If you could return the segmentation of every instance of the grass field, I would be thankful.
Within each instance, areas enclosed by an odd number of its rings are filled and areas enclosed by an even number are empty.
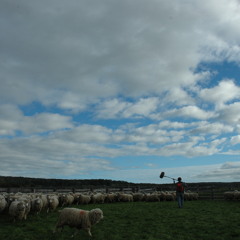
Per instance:
[[[119,203],[83,206],[82,208],[87,210],[98,207],[102,209],[104,213],[104,219],[92,228],[93,240],[163,240],[173,239],[182,240],[223,240],[240,239],[240,202],[214,201],[190,201],[185,203],[184,209],[179,209],[176,202],[157,202],[149,203],[145,202]],[[58,212],[48,214],[44,213],[37,215],[30,215],[26,221],[12,223],[7,215],[0,215],[0,239],[9,240],[47,240],[80,239],[85,240],[89,238],[86,232],[82,231],[72,239],[70,237],[74,230],[66,226],[62,233],[51,234],[57,219]]]

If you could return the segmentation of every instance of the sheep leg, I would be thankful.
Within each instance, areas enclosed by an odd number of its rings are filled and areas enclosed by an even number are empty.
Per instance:
[[[59,227],[60,229],[61,227],[60,232],[64,231],[63,230],[64,225],[62,225],[58,223],[57,223],[53,231],[53,233],[56,233]]]
[[[89,236],[92,237],[92,235],[89,227],[88,229],[87,227],[86,231],[87,231]]]

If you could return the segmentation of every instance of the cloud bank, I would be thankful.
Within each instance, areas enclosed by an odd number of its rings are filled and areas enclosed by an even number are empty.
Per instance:
[[[169,159],[207,157],[210,165],[214,165],[219,157],[219,164],[237,160],[234,156],[239,156],[240,114],[240,92],[239,79],[236,75],[226,76],[223,71],[225,64],[239,70],[240,48],[239,44],[240,4],[238,0],[168,1],[143,0],[133,1],[124,0],[120,1],[111,0],[97,1],[74,0],[70,3],[64,0],[40,1],[14,1],[3,0],[0,4],[0,30],[4,33],[0,40],[1,51],[0,62],[0,160],[3,167],[0,171],[0,175],[13,175],[74,178],[80,175],[90,177],[97,173],[101,176],[111,176],[106,174],[119,169],[126,170],[136,165],[135,159],[145,157],[137,163],[139,169],[146,170],[156,165],[149,160],[158,157],[164,158],[156,166],[161,167],[163,162],[168,162],[171,167],[180,165]],[[211,171],[207,179],[213,179],[209,176],[234,174],[240,170],[220,168],[217,172]],[[222,68],[212,67],[214,65],[222,64]],[[222,161],[222,155],[229,157]],[[202,176],[208,176],[203,171]],[[201,174],[195,177],[200,179]]]

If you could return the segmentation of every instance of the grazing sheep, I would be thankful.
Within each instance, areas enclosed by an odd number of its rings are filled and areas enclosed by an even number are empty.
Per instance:
[[[40,194],[39,197],[42,201],[43,203],[42,209],[45,209],[43,210],[48,209],[48,195],[46,194]]]
[[[105,198],[104,194],[100,193],[95,193],[97,194],[92,194],[91,196],[91,200],[93,204],[100,203],[104,203]]]
[[[60,210],[60,214],[57,223],[55,227],[54,232],[56,232],[58,228],[62,228],[61,229],[62,232],[64,226],[66,225],[70,227],[76,228],[78,230],[82,229],[87,231],[89,236],[91,237],[92,236],[91,231],[91,226],[97,223],[103,218],[103,214],[102,210],[98,208],[88,211],[80,209],[74,208],[65,208],[62,210]],[[73,236],[77,234],[78,231],[76,231]]]
[[[237,190],[235,190],[233,194],[234,194],[234,199],[236,200],[240,200],[240,192]]]
[[[24,201],[20,201],[16,200],[12,202],[9,208],[9,215],[13,218],[14,222],[16,219],[21,220],[25,218],[26,204]]]
[[[161,192],[163,191],[159,192],[158,196],[160,201],[166,201],[166,196],[165,192]]]
[[[131,194],[133,195],[133,201],[136,202],[142,201],[144,197],[144,194],[142,193],[135,193]]]
[[[228,192],[224,192],[224,199],[227,200],[234,200],[234,192],[232,191],[226,191]]]
[[[113,203],[117,201],[117,194],[113,193],[108,193],[105,195],[105,199],[104,202],[107,203]]]
[[[166,201],[174,201],[175,199],[174,195],[172,193],[168,192],[164,193],[166,194],[165,197]]]
[[[4,211],[7,207],[7,202],[4,196],[2,195],[0,195],[0,213]]]
[[[118,193],[118,201],[123,202],[133,202],[133,196],[130,194],[122,193]]]
[[[36,198],[32,200],[31,201],[31,209],[32,211],[37,213],[38,214],[40,213],[43,207],[43,202],[41,198]]]
[[[154,193],[150,194],[145,194],[145,201],[148,202],[155,202],[160,201],[158,195]]]
[[[74,196],[71,194],[60,194],[59,198],[61,207],[66,206],[67,206],[71,205],[74,201]]]
[[[77,204],[89,204],[91,200],[91,197],[88,195],[83,194],[79,194]]]
[[[24,219],[26,220],[29,213],[31,209],[31,200],[30,196],[26,195],[19,197],[18,201],[26,203],[25,204],[25,208]]]
[[[50,211],[54,211],[59,205],[59,201],[57,196],[55,195],[49,195],[48,198],[48,204],[47,213]]]

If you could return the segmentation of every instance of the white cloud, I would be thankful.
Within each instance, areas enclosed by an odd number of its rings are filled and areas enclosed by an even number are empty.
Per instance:
[[[24,116],[17,106],[8,104],[6,105],[0,105],[0,134],[7,136],[14,136],[18,132],[22,132],[25,134],[43,133],[43,132],[59,130],[60,129],[71,128],[74,126],[71,120],[71,117],[58,114],[46,113],[39,113],[32,116]]]
[[[240,171],[239,166],[239,162],[234,162],[236,163],[232,163],[233,167],[229,168],[222,167],[228,163],[219,164],[201,165],[184,166],[182,167],[176,167],[166,168],[166,167],[150,169],[130,169],[123,170],[111,171],[107,173],[107,177],[112,179],[117,180],[121,179],[126,180],[133,182],[152,183],[162,184],[167,183],[172,183],[172,180],[168,178],[164,178],[160,179],[159,177],[161,172],[165,172],[165,175],[177,179],[180,175],[184,182],[188,183],[197,182],[230,182],[239,181],[239,175]]]
[[[235,126],[240,123],[240,111],[239,113],[240,106],[240,102],[235,102],[232,104],[226,105],[220,110],[218,114],[219,114],[218,120],[228,122],[226,123],[233,124]]]
[[[19,130],[22,131],[27,134],[36,133],[40,133],[50,131],[54,131],[59,129],[72,128],[73,128],[73,125],[71,121],[71,117],[58,114],[45,113],[41,113],[33,116],[28,117],[24,117],[20,123],[19,124]]]
[[[234,145],[239,144],[240,142],[240,135],[235,136],[231,137],[231,144]]]
[[[217,135],[221,135],[223,133],[230,133],[234,131],[234,128],[232,126],[221,123],[216,122],[212,123],[210,123],[206,121],[202,121],[197,124],[196,128],[192,129],[191,132],[191,133],[196,134],[207,135],[212,134]]]
[[[167,111],[163,114],[167,117],[176,117],[191,118],[189,119],[193,118],[201,120],[204,120],[209,119],[215,117],[215,113],[210,111],[205,111],[196,106],[187,106],[177,109],[175,109]]]
[[[240,65],[240,43],[240,5],[238,0],[166,1],[145,0],[99,1],[74,0],[69,3],[63,0],[43,1],[32,1],[2,0],[0,11],[0,31],[4,33],[1,37],[0,76],[0,158],[6,172],[27,175],[36,174],[47,176],[56,171],[56,176],[71,176],[80,172],[84,174],[92,171],[113,169],[118,157],[131,156],[182,156],[186,157],[209,156],[217,154],[239,155],[239,151],[234,149],[240,132],[240,88],[237,84],[239,79],[221,79],[217,86],[211,81],[214,71],[208,70],[196,71],[203,61],[216,62],[225,61]],[[43,107],[40,111],[34,106],[33,101]],[[29,106],[33,107],[30,115],[26,110]],[[44,173],[48,165],[48,172]]]
[[[237,99],[240,99],[240,87],[239,87],[231,80],[224,80],[220,82],[219,85],[209,89],[202,89],[200,93],[200,97],[202,97],[205,101],[209,101],[215,104],[216,104],[217,109],[222,108],[224,107],[227,102]]]
[[[240,162],[231,163],[227,162],[225,164],[219,165],[214,168],[211,168],[211,166],[207,169],[201,173],[195,175],[195,177],[201,181],[202,178],[203,182],[206,178],[208,182],[209,181],[217,181],[221,182],[230,181],[239,181],[240,177]]]
[[[175,88],[173,85],[172,89],[170,89],[167,95],[164,100],[167,103],[172,103],[172,102],[177,106],[179,106],[193,104],[195,103],[195,101],[192,97],[187,94],[187,92],[180,88]]]
[[[140,98],[138,101],[134,102],[129,102],[118,99],[111,99],[99,104],[97,111],[97,117],[100,118],[106,119],[111,118],[128,118],[143,117],[147,117],[149,116],[157,110],[159,99],[155,97],[151,97],[147,98]]]
[[[239,5],[237,1],[207,1],[199,2],[177,1],[173,3],[162,1],[151,1],[147,3],[143,1],[130,1],[112,2],[106,1],[90,3],[83,1],[67,4],[63,1],[54,2],[29,3],[25,2],[20,4],[16,1],[2,3],[0,28],[5,34],[1,41],[3,47],[1,71],[2,75],[1,86],[1,100],[25,104],[37,99],[42,102],[47,102],[51,97],[52,89],[64,90],[81,95],[89,100],[89,96],[94,97],[96,102],[98,97],[112,97],[119,93],[130,96],[140,96],[152,92],[159,93],[173,88],[179,93],[180,103],[183,104],[191,99],[177,87],[194,85],[200,78],[190,70],[195,68],[201,61],[213,55],[220,59],[223,53],[230,59],[235,59],[239,51],[237,47],[240,37],[238,33],[238,28],[240,21],[238,13]],[[63,102],[59,106],[76,109],[78,101],[76,97],[61,100],[62,96],[58,96],[54,103]],[[216,41],[226,43],[225,45],[217,46]]]
[[[126,109],[123,113],[123,116],[127,118],[130,117],[137,115],[144,116],[149,117],[147,116],[154,112],[155,112],[159,103],[159,99],[157,98],[144,98],[146,99],[141,98],[137,103],[133,104]]]

